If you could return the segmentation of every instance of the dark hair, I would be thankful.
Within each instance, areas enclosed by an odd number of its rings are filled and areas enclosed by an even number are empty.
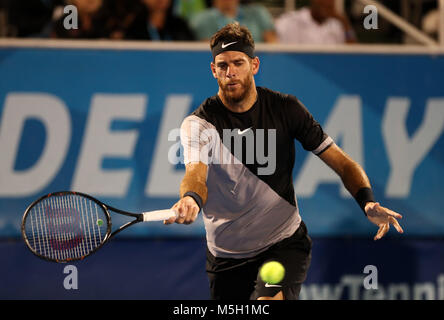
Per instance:
[[[239,41],[248,46],[251,46],[254,50],[255,44],[251,32],[246,27],[242,26],[237,22],[235,22],[226,25],[218,31],[211,37],[210,42],[210,46],[211,50],[221,41],[228,42]]]

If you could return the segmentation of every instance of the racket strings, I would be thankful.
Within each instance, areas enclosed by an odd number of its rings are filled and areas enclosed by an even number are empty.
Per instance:
[[[79,259],[86,256],[101,245],[107,235],[108,223],[107,216],[102,208],[95,202],[87,198],[72,194],[65,194],[52,196],[44,199],[38,203],[29,211],[24,225],[25,229],[25,233],[30,247],[38,254],[48,258],[60,261],[68,261],[74,259]]]

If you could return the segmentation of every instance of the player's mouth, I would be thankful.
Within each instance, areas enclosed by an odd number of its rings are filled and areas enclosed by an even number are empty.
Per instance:
[[[233,83],[229,83],[227,84],[227,88],[234,89],[240,86],[240,82],[235,82]]]

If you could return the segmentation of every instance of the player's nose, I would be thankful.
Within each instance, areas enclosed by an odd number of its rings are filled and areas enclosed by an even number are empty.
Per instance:
[[[235,77],[235,69],[232,67],[229,66],[227,67],[226,76],[229,78]]]

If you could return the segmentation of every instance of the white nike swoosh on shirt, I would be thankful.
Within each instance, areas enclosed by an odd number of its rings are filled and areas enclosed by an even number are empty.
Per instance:
[[[248,128],[241,131],[242,130],[238,129],[238,134],[241,135],[246,132],[250,129],[252,128],[250,127]]]
[[[224,43],[223,42],[221,46],[222,48],[223,49],[233,44],[237,43],[237,41],[233,42],[231,42],[226,44]]]
[[[266,283],[265,282],[265,287],[283,287],[280,285],[274,285]]]

